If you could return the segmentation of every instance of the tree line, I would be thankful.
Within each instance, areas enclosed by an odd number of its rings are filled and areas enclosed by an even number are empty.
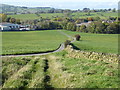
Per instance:
[[[8,22],[18,24],[26,25],[30,25],[31,30],[32,29],[39,30],[47,30],[58,29],[62,29],[67,30],[80,32],[91,33],[102,33],[111,34],[115,34],[119,33],[119,26],[120,18],[114,17],[109,17],[108,20],[111,21],[115,21],[113,22],[103,22],[100,17],[96,17],[80,18],[74,18],[74,19],[68,16],[61,18],[63,17],[55,17],[51,19],[40,17],[40,19],[30,20],[22,21],[19,19],[12,18],[10,17],[6,17],[8,16],[4,14],[0,14],[0,16],[2,20],[2,22]],[[87,26],[83,24],[84,25],[78,25],[77,27],[77,24],[84,23],[88,23],[86,22],[91,21],[91,23]]]
[[[31,24],[31,28],[35,28],[37,30],[47,30],[58,29],[62,29],[72,31],[82,32],[89,33],[100,33],[111,34],[115,34],[119,33],[119,29],[120,23],[119,25],[120,21],[116,19],[118,19],[119,18],[110,17],[109,21],[110,20],[115,22],[104,22],[98,17],[93,17],[95,18],[89,17],[91,18],[78,19],[64,18],[60,18],[58,17],[50,20],[43,18],[39,20],[28,20],[25,22],[22,23],[25,24]],[[87,26],[83,24],[83,25],[76,26],[78,25],[76,24],[84,23],[88,23],[86,22],[90,21],[92,22],[87,25]]]

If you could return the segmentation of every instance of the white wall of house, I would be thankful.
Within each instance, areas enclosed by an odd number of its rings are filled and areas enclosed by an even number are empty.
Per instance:
[[[11,30],[11,28],[7,26],[0,26],[0,30]]]
[[[20,26],[21,25],[9,23],[4,23],[6,24],[0,24],[0,30],[19,30]]]

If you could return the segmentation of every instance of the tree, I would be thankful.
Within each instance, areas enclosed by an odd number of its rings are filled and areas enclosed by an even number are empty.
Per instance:
[[[19,24],[21,24],[20,19],[16,19],[16,23]]]
[[[95,33],[95,31],[96,25],[93,23],[92,23],[87,27],[87,31],[91,33]]]
[[[86,12],[90,11],[90,9],[88,8],[83,8],[83,11]]]
[[[88,21],[93,21],[93,18],[92,17],[88,17]]]
[[[78,33],[77,35],[75,35],[76,40],[79,41],[81,37]]]
[[[74,23],[70,22],[67,24],[67,30],[75,31],[76,29],[76,25]]]
[[[81,25],[80,28],[80,32],[88,32],[85,25]]]
[[[16,19],[15,18],[11,18],[10,21],[10,23],[15,23],[16,21]]]
[[[112,12],[116,12],[116,11],[115,7],[112,11]]]
[[[6,14],[0,14],[0,18],[1,20],[0,21],[5,22],[6,22],[7,16]]]
[[[106,33],[117,34],[119,33],[119,24],[117,23],[110,23],[110,24],[107,28],[107,29]]]
[[[98,21],[94,23],[95,25],[95,32],[98,33],[104,33],[106,28],[105,24],[100,21]]]
[[[6,20],[6,22],[10,22],[11,17],[7,17]]]
[[[64,43],[65,49],[67,46],[68,45],[69,45],[71,41],[70,40],[66,40]]]

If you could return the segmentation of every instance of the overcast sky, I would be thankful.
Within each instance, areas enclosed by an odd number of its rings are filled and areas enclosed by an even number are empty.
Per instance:
[[[44,6],[57,8],[68,9],[83,9],[85,7],[91,8],[91,9],[95,8],[93,9],[108,8],[118,8],[118,4],[119,0],[3,0],[5,1],[1,0],[0,1],[2,4],[7,4],[21,6],[36,7],[44,7]]]

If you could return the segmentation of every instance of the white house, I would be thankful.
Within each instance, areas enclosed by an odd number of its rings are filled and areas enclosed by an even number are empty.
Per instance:
[[[19,30],[20,26],[21,25],[9,23],[0,23],[0,30]]]

